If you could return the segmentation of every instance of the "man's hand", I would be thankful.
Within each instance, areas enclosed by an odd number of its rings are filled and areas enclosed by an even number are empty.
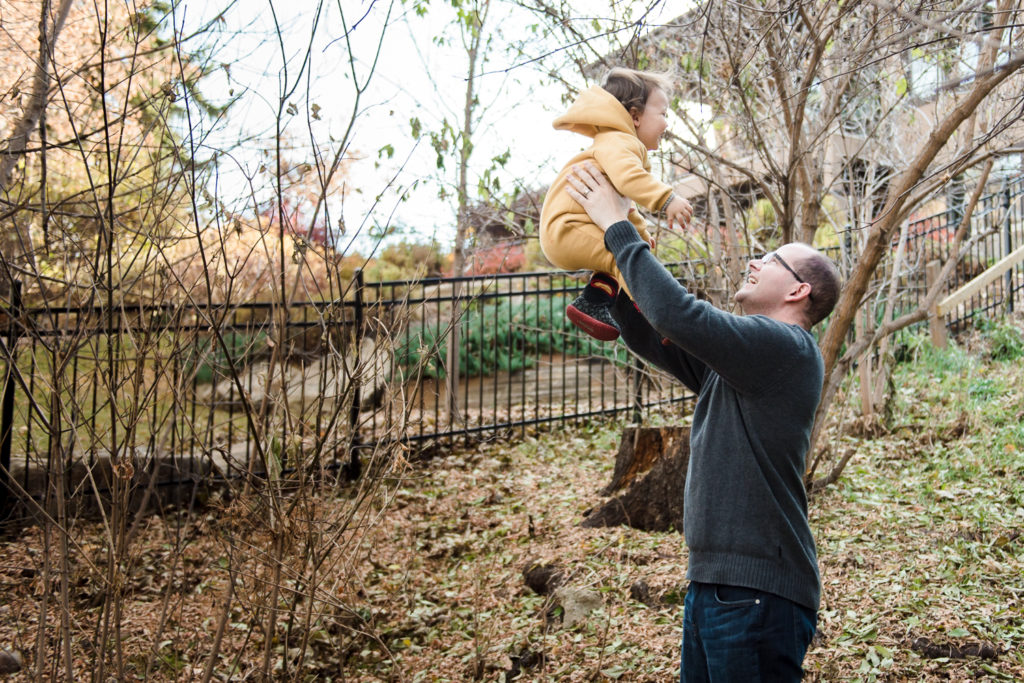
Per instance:
[[[598,227],[605,230],[613,224],[627,219],[632,206],[632,201],[618,193],[597,167],[588,161],[583,164],[574,166],[572,172],[567,177],[568,184],[566,190],[570,197],[580,204]]]

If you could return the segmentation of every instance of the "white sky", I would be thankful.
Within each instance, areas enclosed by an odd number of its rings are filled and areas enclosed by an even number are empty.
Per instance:
[[[338,5],[329,3],[315,35],[312,65],[288,101],[296,105],[297,113],[286,117],[285,134],[298,149],[289,155],[293,160],[307,159],[314,144],[331,156],[351,123],[350,150],[363,158],[351,167],[347,200],[331,202],[332,224],[343,213],[349,236],[355,228],[398,223],[413,229],[421,240],[434,237],[448,246],[454,237],[455,201],[438,199],[439,191],[455,182],[455,154],[449,154],[447,172],[436,169],[436,154],[425,134],[418,141],[411,138],[409,120],[417,116],[426,131],[439,129],[445,118],[460,126],[465,88],[466,56],[454,31],[448,30],[453,11],[445,1],[433,0],[425,17],[402,16],[411,11],[401,3],[376,0],[341,0],[359,80],[368,75],[383,27],[385,43],[368,88],[361,94],[354,120],[352,114],[356,97]],[[308,42],[315,3],[311,0],[293,0],[288,4],[258,0],[245,0],[225,15],[226,35],[232,36],[220,60],[233,65],[202,86],[212,98],[243,95],[208,139],[212,146],[226,145],[245,131],[260,138],[237,151],[230,163],[222,163],[221,196],[244,198],[248,192],[237,168],[244,168],[258,187],[269,193],[274,176],[257,173],[262,161],[256,150],[274,139],[274,121],[286,74],[294,87],[304,47]],[[517,59],[498,48],[492,51],[487,74],[479,80],[482,120],[476,133],[470,187],[475,190],[477,177],[496,155],[511,150],[509,162],[498,174],[504,192],[519,184],[532,188],[547,186],[567,158],[589,143],[585,138],[551,129],[551,121],[562,109],[563,86],[554,84],[533,65],[514,67]],[[495,3],[502,15],[489,23],[515,39],[526,36],[525,18],[512,14],[509,4]],[[195,25],[214,14],[212,2],[185,2],[177,23]],[[649,15],[652,24],[675,17],[685,9],[678,1]],[[598,0],[576,1],[581,18],[603,15]],[[274,37],[272,6],[283,29],[284,50]],[[306,113],[316,103],[321,120],[308,123]],[[527,46],[538,57],[546,49],[538,41]],[[390,158],[377,152],[389,144],[394,150]],[[436,45],[435,36],[447,36],[449,45]],[[633,15],[645,11],[638,2]],[[365,240],[356,245],[365,252]],[[281,68],[288,55],[288,69]]]

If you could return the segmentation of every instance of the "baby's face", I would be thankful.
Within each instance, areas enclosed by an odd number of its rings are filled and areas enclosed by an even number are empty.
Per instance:
[[[633,121],[638,137],[648,150],[657,150],[660,138],[667,128],[667,115],[669,103],[666,93],[660,89],[653,89],[649,95],[643,113],[633,113]]]

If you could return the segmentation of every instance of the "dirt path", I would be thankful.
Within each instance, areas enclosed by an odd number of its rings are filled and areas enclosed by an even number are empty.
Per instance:
[[[555,405],[575,404],[582,400],[590,403],[603,402],[609,405],[630,399],[633,384],[622,366],[613,364],[602,358],[565,356],[560,354],[540,357],[532,368],[514,372],[500,372],[493,375],[465,378],[459,383],[458,404],[462,409],[479,410],[492,406],[510,407],[543,404]],[[409,393],[413,407],[424,412],[431,412],[447,404],[447,392],[444,380],[423,380],[417,393],[410,386]]]

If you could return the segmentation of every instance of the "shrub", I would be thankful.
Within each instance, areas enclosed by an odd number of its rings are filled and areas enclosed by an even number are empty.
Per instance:
[[[229,356],[236,367],[243,367],[268,350],[266,333],[261,331],[256,333],[224,332],[223,337],[227,351],[211,336],[197,339],[194,347],[186,358],[185,368],[187,373],[194,373],[194,381],[198,384],[209,383],[229,375],[231,364],[228,360]]]
[[[464,376],[487,375],[502,371],[513,372],[534,366],[539,355],[559,353],[575,356],[597,356],[623,362],[628,354],[622,345],[598,342],[580,332],[565,318],[564,311],[571,299],[564,294],[547,299],[516,303],[505,300],[480,300],[471,305],[462,319],[460,330],[460,369]],[[415,373],[421,364],[423,376],[437,378],[445,377],[444,363],[448,330],[446,325],[430,324],[412,330],[396,349],[396,363],[408,374]]]
[[[997,320],[984,319],[979,322],[977,326],[988,346],[988,357],[994,360],[1016,360],[1024,355],[1024,336],[1019,328],[1015,326],[1012,320],[1007,318],[1001,318]]]

